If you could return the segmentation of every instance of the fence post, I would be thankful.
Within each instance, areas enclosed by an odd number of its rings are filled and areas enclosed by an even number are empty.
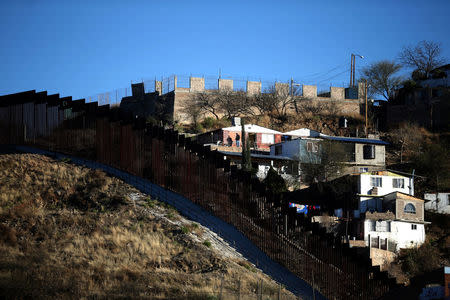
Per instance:
[[[278,291],[278,293],[277,300],[280,300],[281,298],[281,284],[279,284]]]
[[[239,278],[238,285],[238,300],[241,300],[241,278]]]
[[[223,300],[223,285],[224,277],[223,273],[221,279],[220,292],[219,299],[222,300]]]

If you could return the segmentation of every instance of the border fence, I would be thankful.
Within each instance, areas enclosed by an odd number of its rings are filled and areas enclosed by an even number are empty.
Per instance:
[[[25,145],[84,158],[108,165],[133,175],[142,177],[166,189],[180,194],[236,228],[272,259],[312,286],[328,299],[377,299],[396,287],[395,279],[388,278],[386,272],[380,272],[379,267],[372,267],[369,258],[358,258],[355,250],[309,224],[298,226],[287,226],[295,223],[296,214],[292,214],[280,198],[270,193],[264,184],[247,173],[231,165],[222,154],[201,145],[174,130],[146,124],[144,119],[136,118],[115,108],[95,102],[87,103],[83,100],[72,101],[68,98],[49,96],[44,92],[29,91],[0,97],[0,144]],[[294,240],[290,238],[294,229],[301,230],[301,237]]]

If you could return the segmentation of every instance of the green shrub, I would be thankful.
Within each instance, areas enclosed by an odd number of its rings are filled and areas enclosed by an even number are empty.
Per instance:
[[[205,240],[203,243],[203,245],[207,246],[209,249],[211,246],[211,242],[209,240]]]

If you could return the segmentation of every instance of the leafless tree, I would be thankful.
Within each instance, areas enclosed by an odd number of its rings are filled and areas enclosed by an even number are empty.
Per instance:
[[[401,65],[397,64],[392,61],[385,60],[376,62],[365,68],[362,71],[364,78],[368,83],[368,94],[378,94],[383,96],[387,100],[391,99],[393,95],[393,91],[400,85],[402,81],[400,76],[395,76],[396,73],[401,69]]]
[[[432,70],[439,66],[444,64],[445,60],[440,57],[441,53],[441,47],[440,43],[435,42],[431,41],[421,41],[415,46],[410,46],[404,47],[399,56],[400,62],[407,66],[414,68],[423,74],[427,79],[430,74]]]
[[[216,99],[218,105],[219,111],[225,115],[226,117],[230,118],[242,115],[248,115],[251,109],[251,103],[250,99],[244,91],[235,91],[228,89],[223,90],[215,91],[214,96]]]
[[[192,97],[188,97],[182,104],[182,109],[183,111],[189,118],[193,123],[196,126],[200,119],[204,113],[204,109],[202,105],[204,103],[203,98],[203,97],[207,97],[207,95],[195,95]]]
[[[419,126],[415,124],[411,123],[403,123],[397,128],[389,132],[389,136],[392,141],[394,147],[396,147],[399,151],[400,163],[404,163],[404,157],[405,153],[410,156],[415,156],[419,151],[420,146],[423,141],[423,136]]]
[[[187,99],[187,103],[190,103],[195,106],[194,110],[200,109],[201,112],[208,113],[212,114],[217,120],[219,119],[220,109],[219,104],[220,104],[219,100],[214,93],[203,92],[200,92],[196,93],[192,93],[188,101]]]
[[[303,181],[309,185],[315,183],[329,180],[338,177],[345,167],[345,163],[349,160],[349,152],[342,143],[325,140],[320,142],[318,146],[312,144],[310,147],[306,141],[304,152],[306,154],[301,157],[300,163]],[[318,142],[309,142],[313,144]]]

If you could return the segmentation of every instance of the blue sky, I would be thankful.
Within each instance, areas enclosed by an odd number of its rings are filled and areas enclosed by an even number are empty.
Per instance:
[[[2,42],[0,49],[0,95],[33,89],[79,98],[128,86],[130,82],[177,74],[194,74],[217,75],[220,67],[222,74],[236,77],[287,80],[293,77],[299,83],[318,84],[320,90],[330,85],[339,86],[348,85],[350,57],[351,52],[365,55],[365,60],[357,59],[357,69],[381,59],[395,59],[402,47],[425,39],[441,42],[444,57],[450,59],[450,39],[448,17],[450,13],[450,0],[416,1],[412,0],[380,1],[230,1],[55,1],[5,1],[0,2],[0,34]]]

